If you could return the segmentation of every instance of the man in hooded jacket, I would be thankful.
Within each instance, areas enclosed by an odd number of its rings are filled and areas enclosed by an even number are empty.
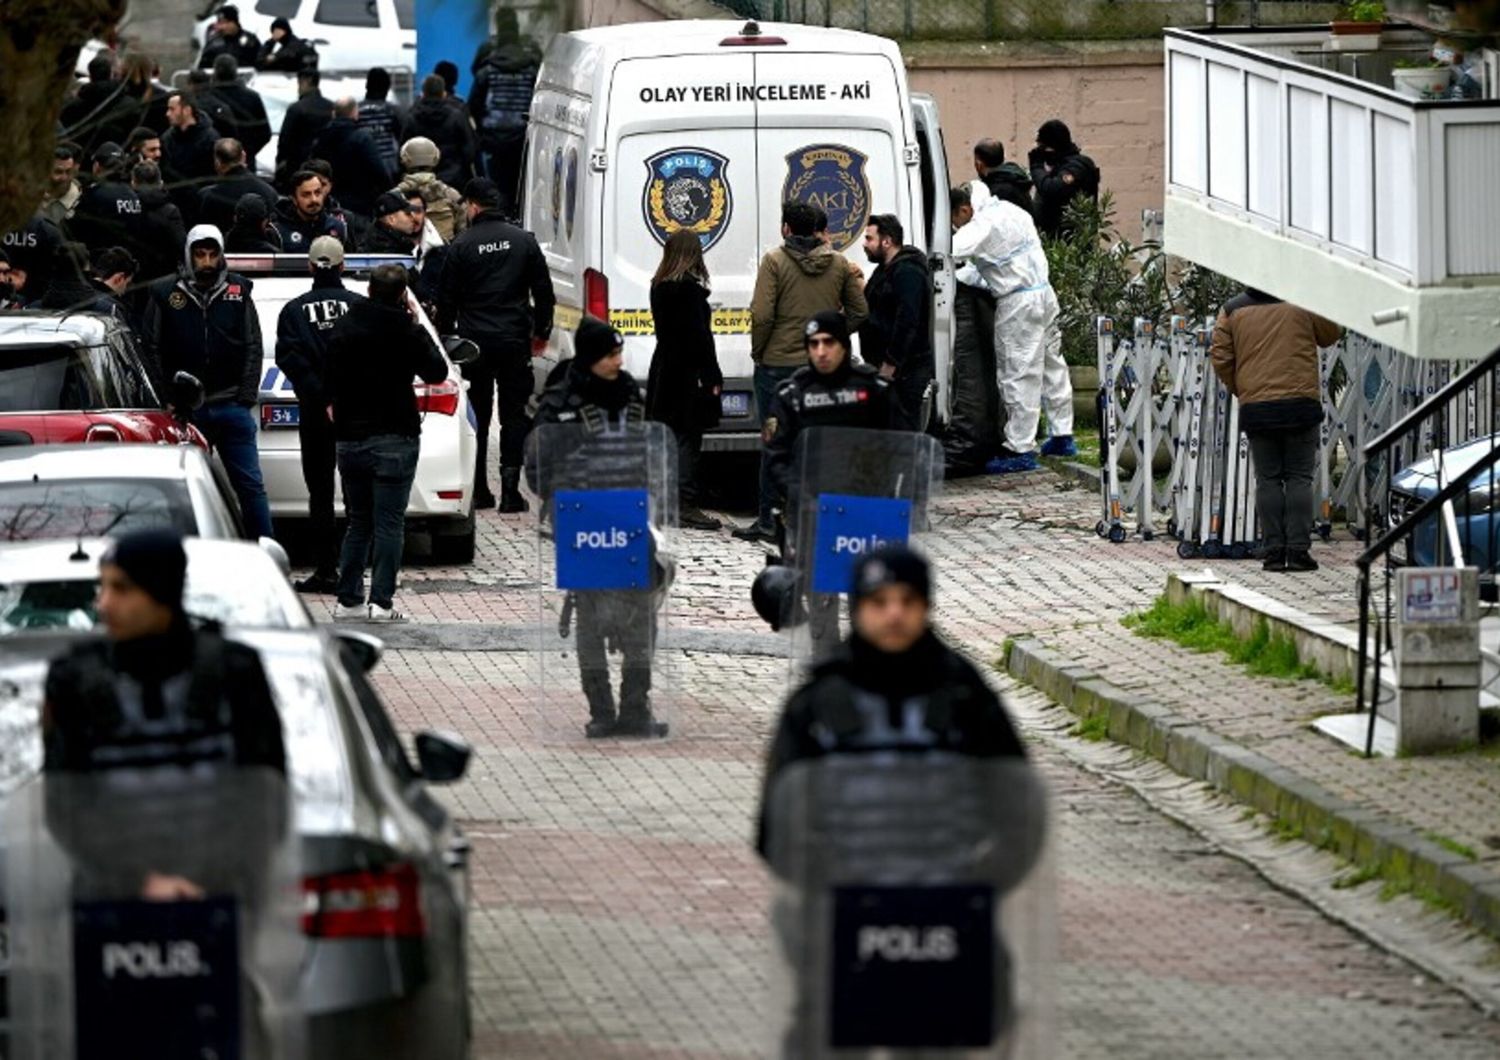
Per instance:
[[[924,251],[904,244],[904,228],[894,214],[871,215],[865,232],[864,247],[867,258],[876,266],[865,288],[871,316],[859,330],[862,358],[892,384],[892,427],[917,432],[924,429],[924,401],[935,374],[932,337],[933,285]]]
[[[1035,186],[1035,217],[1038,230],[1045,237],[1056,238],[1067,234],[1064,216],[1067,207],[1077,196],[1086,196],[1094,200],[1098,198],[1101,176],[1098,166],[1074,143],[1068,126],[1057,118],[1043,123],[1038,129],[1036,143],[1029,155],[1032,180]]]
[[[273,528],[258,456],[258,427],[250,411],[258,399],[263,355],[262,335],[248,279],[226,270],[223,235],[214,225],[197,225],[186,234],[183,273],[153,283],[146,305],[143,340],[159,383],[169,383],[180,370],[196,376],[204,386],[205,402],[192,419],[222,458],[241,507],[246,529],[253,537],[272,536]]]
[[[1029,174],[1016,163],[1007,161],[1003,144],[993,139],[983,139],[974,145],[973,153],[976,175],[983,182],[991,196],[1014,204],[1029,214],[1033,213],[1032,179]]]
[[[520,33],[515,11],[508,7],[497,6],[495,13],[496,34],[476,55],[475,78],[469,98],[469,107],[479,134],[482,169],[500,187],[503,211],[507,216],[514,216],[528,119],[542,56],[537,44]]]

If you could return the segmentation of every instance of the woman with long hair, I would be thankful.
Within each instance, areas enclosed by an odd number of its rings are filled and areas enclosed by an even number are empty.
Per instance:
[[[657,343],[648,373],[646,416],[671,428],[677,439],[679,458],[680,523],[696,529],[718,529],[722,523],[700,511],[696,472],[704,432],[718,425],[723,378],[716,356],[709,302],[710,280],[699,235],[682,229],[668,237],[660,266],[653,277],[650,299]]]

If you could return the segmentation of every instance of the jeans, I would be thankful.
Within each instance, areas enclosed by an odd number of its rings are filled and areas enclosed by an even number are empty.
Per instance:
[[[1305,552],[1310,549],[1314,517],[1312,483],[1317,457],[1320,430],[1318,423],[1303,427],[1265,431],[1246,432],[1257,478],[1256,505],[1261,524],[1261,537],[1266,548]]]
[[[534,387],[531,355],[526,348],[485,347],[479,359],[464,367],[463,372],[471,384],[468,397],[475,414],[478,440],[475,473],[475,490],[487,489],[487,462],[490,426],[494,414],[497,389],[501,427],[500,436],[500,468],[519,468],[523,466],[525,438],[532,425],[526,409]]]
[[[259,462],[257,426],[249,408],[231,401],[222,401],[204,405],[193,413],[193,421],[221,458],[239,503],[246,532],[253,538],[273,535],[272,521]]]
[[[753,382],[757,411],[762,427],[769,414],[775,393],[780,384],[791,377],[797,370],[796,366],[769,366],[757,364],[754,370]],[[772,510],[776,501],[772,494],[767,454],[763,446],[760,464],[759,479],[759,500],[757,524],[768,530],[773,525]]]
[[[339,547],[334,511],[334,496],[336,461],[336,445],[334,429],[323,410],[304,404],[298,428],[302,474],[308,493],[308,510],[316,574],[333,576],[339,564]]]
[[[363,579],[367,556],[373,561],[369,603],[384,608],[391,608],[404,541],[405,512],[417,466],[419,439],[400,435],[379,435],[360,441],[337,442],[337,461],[342,483],[347,526],[340,559],[338,602],[346,607],[364,604]]]

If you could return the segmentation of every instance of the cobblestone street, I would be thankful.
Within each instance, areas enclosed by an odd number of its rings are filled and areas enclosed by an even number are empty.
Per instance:
[[[586,742],[583,717],[544,717],[538,708],[536,544],[530,516],[482,515],[478,561],[466,568],[407,567],[401,599],[413,622],[384,632],[391,646],[376,677],[401,728],[450,727],[474,743],[478,752],[468,778],[448,795],[475,847],[471,971],[477,1057],[719,1057],[771,1055],[769,881],[750,846],[761,758],[789,673],[782,642],[755,619],[747,595],[763,551],[719,533],[686,532],[666,648],[674,731],[667,744]],[[1023,720],[1054,793],[1060,929],[1059,1056],[1072,1057],[1491,1057],[1500,1054],[1500,1028],[1459,994],[1337,924],[1112,781],[1076,766],[1064,728],[1030,723],[1056,707],[991,670]],[[1266,689],[1221,663],[1134,638],[1117,621],[1162,593],[1167,571],[1182,568],[1167,540],[1110,546],[1093,535],[1097,495],[1046,473],[948,483],[923,544],[938,566],[938,625],[975,660],[992,666],[1008,637],[1035,633],[1111,666],[1128,657],[1141,677],[1232,719],[1238,733],[1320,741],[1283,717],[1325,710],[1333,693],[1314,683]],[[1352,611],[1351,541],[1318,546],[1325,570],[1298,583],[1294,604],[1333,617]],[[1260,589],[1270,586],[1258,565],[1225,563],[1220,575]]]

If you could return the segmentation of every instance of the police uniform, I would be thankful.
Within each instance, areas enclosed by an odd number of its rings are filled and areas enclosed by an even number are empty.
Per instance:
[[[342,247],[329,236],[326,243],[316,239],[309,255],[316,262],[321,254],[330,264],[313,272],[312,289],[288,302],[279,313],[275,356],[276,364],[291,382],[301,410],[298,428],[302,474],[308,490],[309,513],[316,559],[313,581],[335,579],[338,565],[338,543],[334,514],[334,482],[336,462],[335,432],[325,410],[331,401],[326,384],[328,337],[335,323],[364,297],[346,288],[341,279]]]
[[[466,199],[486,207],[450,246],[438,293],[438,325],[444,333],[453,330],[480,345],[481,358],[463,368],[472,385],[468,396],[475,413],[479,443],[474,477],[476,497],[490,496],[486,470],[489,431],[497,387],[499,396],[502,511],[526,510],[517,488],[528,430],[526,407],[534,389],[530,341],[550,337],[555,299],[549,268],[534,235],[507,222],[498,210],[499,194],[493,182],[477,178],[466,187]]]
[[[590,708],[589,736],[665,736],[666,724],[653,719],[649,697],[652,680],[652,655],[657,629],[654,593],[643,591],[581,591],[571,594],[577,621],[577,652],[582,686]],[[623,344],[621,333],[603,322],[586,316],[578,327],[574,357],[559,379],[544,392],[537,411],[536,425],[561,424],[577,425],[593,438],[568,455],[549,454],[554,464],[564,459],[563,476],[600,490],[623,484],[639,486],[637,436],[627,443],[626,428],[641,430],[647,418],[639,384],[624,370],[613,382],[594,376],[590,366]],[[620,696],[617,716],[606,653],[607,646],[622,654]],[[536,453],[528,458],[528,478],[537,486]],[[653,555],[653,578],[658,577]]]

